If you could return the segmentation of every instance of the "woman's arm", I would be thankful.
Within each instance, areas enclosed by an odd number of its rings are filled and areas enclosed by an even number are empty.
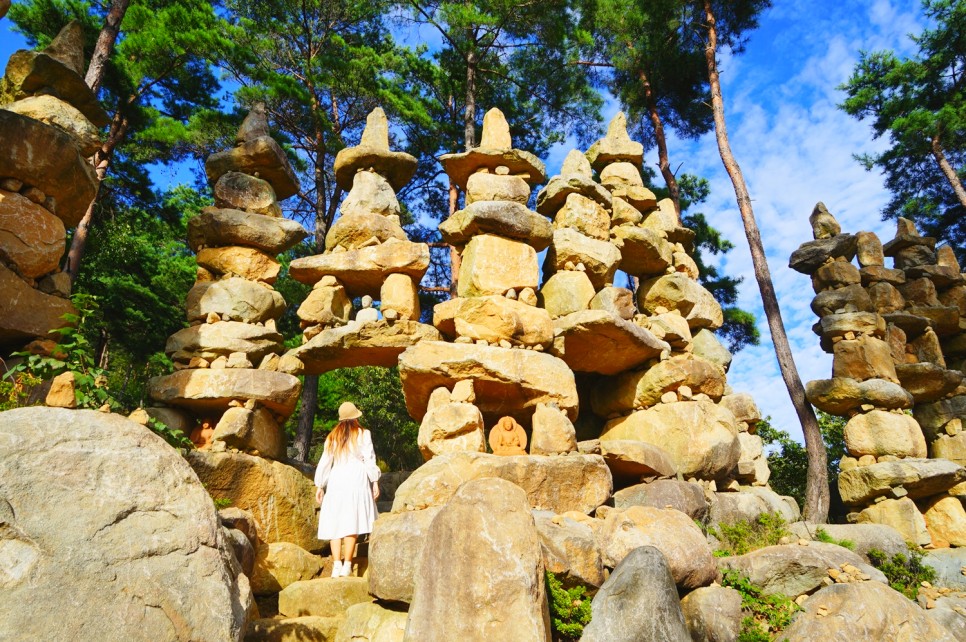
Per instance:
[[[363,434],[362,452],[366,473],[369,480],[373,484],[377,483],[381,475],[381,472],[377,464],[370,432],[366,429]]]
[[[333,461],[328,451],[328,442],[326,441],[323,452],[316,469],[314,480],[316,488],[324,489],[326,485],[332,465]]]

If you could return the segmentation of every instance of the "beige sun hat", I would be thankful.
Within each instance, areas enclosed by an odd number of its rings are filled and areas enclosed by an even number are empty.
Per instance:
[[[356,419],[362,416],[362,412],[351,402],[343,402],[339,408],[339,421],[343,421],[352,419]]]

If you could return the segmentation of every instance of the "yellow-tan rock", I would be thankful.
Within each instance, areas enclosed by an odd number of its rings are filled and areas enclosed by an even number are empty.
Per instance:
[[[947,495],[942,495],[928,500],[922,508],[927,529],[930,533],[932,546],[938,548],[966,546],[966,512],[959,498]]]
[[[559,515],[571,510],[588,514],[606,501],[612,491],[611,474],[601,456],[572,454],[564,457],[530,456],[504,456],[482,453],[459,452],[437,456],[419,468],[396,490],[392,513],[423,509],[446,504],[458,488],[468,481],[488,477],[497,477],[514,483],[525,491],[531,508],[555,511]]]
[[[345,621],[339,628],[334,642],[391,642],[403,640],[407,621],[407,612],[398,610],[393,610],[377,604],[368,602],[351,605],[345,612]]]
[[[64,327],[69,324],[62,318],[66,314],[76,314],[76,310],[69,300],[60,297],[48,295],[32,287],[10,270],[0,263],[0,344],[36,337],[46,337],[51,330]]]
[[[573,373],[564,362],[550,355],[529,350],[509,349],[471,344],[454,344],[437,341],[421,341],[399,356],[399,369],[408,410],[413,417],[420,421],[426,412],[428,398],[433,390],[441,386],[452,389],[456,382],[466,379],[474,379],[477,404],[489,425],[504,415],[512,416],[525,425],[529,425],[531,417],[538,403],[554,403],[570,417],[576,418],[578,399]]]
[[[199,251],[196,258],[198,265],[218,274],[236,276],[253,281],[259,281],[271,284],[277,279],[280,269],[280,264],[271,256],[253,248],[234,246],[227,247],[207,247]]]
[[[383,215],[365,212],[344,214],[335,221],[327,233],[325,239],[325,250],[331,250],[338,246],[353,250],[369,245],[374,237],[380,243],[393,239],[408,242],[408,238],[398,221]]]
[[[323,545],[317,538],[317,505],[315,501],[315,487],[312,480],[296,468],[283,463],[241,453],[217,453],[193,449],[186,456],[188,462],[212,497],[231,501],[231,506],[250,512],[255,521],[260,544],[265,545],[275,542],[289,542],[309,551],[318,551]]]
[[[428,411],[421,421],[417,441],[418,447],[426,460],[442,454],[453,452],[486,452],[483,417],[478,408],[470,403],[446,403],[434,407]]]
[[[526,205],[530,197],[531,189],[525,180],[517,176],[509,175],[501,175],[485,172],[478,172],[471,175],[467,180],[466,197],[467,205],[480,201],[507,201]]]
[[[864,455],[871,455],[877,458],[884,455],[920,458],[926,457],[927,453],[926,442],[918,423],[913,417],[900,413],[896,413],[879,410],[873,410],[852,417],[845,426],[844,435],[847,451],[854,457],[860,457]]]
[[[223,208],[236,209],[276,217],[281,217],[282,213],[271,184],[257,177],[237,172],[228,172],[220,177],[213,187],[213,194],[216,208]]]
[[[681,274],[673,274],[646,281],[641,283],[638,298],[640,309],[653,314],[659,306],[671,310],[679,310],[688,321],[691,329],[700,328],[717,329],[723,324],[723,314],[720,306],[708,290],[695,281]]]
[[[595,386],[591,399],[591,403],[595,413],[602,416],[650,407],[659,403],[666,392],[675,391],[682,386],[688,386],[694,394],[705,393],[714,401],[721,399],[726,385],[725,374],[721,367],[704,359],[690,355],[683,355],[662,361],[649,368],[638,371],[624,372]]]
[[[372,366],[395,367],[399,355],[408,348],[422,341],[438,341],[442,339],[438,331],[431,326],[413,321],[400,320],[391,324],[382,320],[360,324],[354,322],[342,327],[326,329],[301,346],[286,354],[303,361],[306,374],[320,374],[334,369],[368,365]]]
[[[610,216],[605,208],[597,202],[578,193],[571,193],[567,197],[563,207],[555,214],[553,224],[554,229],[571,228],[589,237],[604,241],[609,240],[610,234]]]
[[[548,345],[553,339],[553,324],[549,314],[546,310],[497,295],[469,298],[456,298],[434,308],[434,325],[449,338],[464,336],[475,340],[481,339],[491,343],[498,343],[503,339],[514,345]]]
[[[866,523],[880,524],[892,527],[898,531],[906,542],[910,542],[918,546],[925,546],[931,544],[931,537],[927,529],[925,520],[913,501],[906,496],[899,499],[885,499],[862,510],[857,517],[857,523],[861,524]]]
[[[663,274],[668,267],[672,265],[673,257],[672,247],[663,237],[660,233],[650,229],[633,225],[619,225],[613,228],[614,241],[621,254],[620,269],[635,276]]]
[[[715,479],[727,476],[735,470],[741,450],[737,438],[738,430],[733,414],[728,410],[708,401],[681,401],[667,404],[661,404],[608,422],[603,429],[600,440],[638,440],[660,447],[667,452],[677,472],[685,477],[696,477],[702,479]]]
[[[636,324],[622,319],[613,313],[602,310],[584,310],[559,317],[554,320],[555,338],[551,354],[560,358],[574,371],[591,372],[610,375],[639,366],[647,361],[670,351],[670,346],[656,337],[648,330]]]
[[[460,267],[458,287],[458,296],[463,297],[483,296],[494,294],[503,294],[512,289],[519,291],[527,287],[536,289],[539,283],[539,272],[535,250],[530,245],[491,234],[484,234],[472,238],[463,250]]]
[[[84,157],[90,157],[101,145],[99,130],[80,111],[70,104],[52,95],[36,95],[3,105],[2,109],[23,115],[57,128],[73,138]]]
[[[238,277],[233,277],[215,281],[197,281],[188,294],[186,301],[187,317],[189,321],[205,320],[212,313],[217,314],[222,320],[257,323],[280,317],[285,311],[285,301],[281,294],[267,286]]]
[[[553,239],[544,264],[544,272],[550,274],[563,269],[567,263],[575,264],[582,263],[586,269],[586,273],[594,287],[595,291],[612,284],[621,256],[620,251],[611,243],[586,236],[571,228],[563,228],[553,231]]]
[[[150,397],[157,401],[199,412],[216,412],[226,410],[232,401],[256,400],[277,413],[287,416],[293,412],[301,389],[299,378],[284,373],[265,370],[243,369],[186,369],[167,375],[152,378],[148,384]]]
[[[380,291],[380,308],[383,313],[389,310],[394,310],[400,319],[418,321],[420,316],[420,304],[418,296],[418,283],[415,283],[411,277],[405,274],[389,274],[383,284]]]
[[[475,236],[483,234],[490,234],[527,243],[537,251],[541,251],[547,247],[552,237],[551,223],[544,217],[530,210],[523,204],[507,201],[476,201],[459,210],[438,226],[444,241],[453,245],[461,246],[467,243]]]
[[[251,622],[245,637],[246,642],[303,642],[308,635],[315,642],[334,642],[341,626],[345,620],[344,616],[335,617],[304,616],[284,619],[270,618],[257,619]]]
[[[556,318],[588,309],[596,293],[593,285],[586,273],[577,271],[559,271],[552,275],[544,284],[540,291],[541,306],[550,313],[551,317]]]
[[[312,579],[321,571],[321,559],[298,546],[289,542],[274,542],[259,546],[257,550],[254,569],[251,579],[252,592],[258,595],[268,595],[277,593],[294,582]]]
[[[187,360],[193,357],[201,357],[210,361],[220,356],[228,357],[231,353],[242,352],[249,356],[250,360],[257,362],[269,353],[281,351],[283,338],[281,334],[264,326],[230,321],[223,321],[213,324],[201,324],[182,329],[169,337],[165,346],[165,353],[176,360]]]
[[[352,297],[368,295],[378,298],[383,281],[388,274],[397,273],[406,274],[418,282],[429,266],[429,249],[426,244],[392,240],[378,245],[337,253],[329,253],[295,259],[290,266],[291,277],[303,283],[314,284],[324,276],[330,275],[336,277]]]
[[[317,284],[299,307],[297,314],[302,321],[314,324],[329,325],[334,323],[341,324],[349,320],[353,310],[352,302],[342,285],[325,285]]]
[[[52,272],[57,269],[65,248],[66,232],[62,221],[41,206],[34,203],[20,194],[0,190],[0,258],[15,266],[21,275],[28,278],[36,278]]]
[[[274,256],[291,248],[308,236],[308,232],[299,224],[294,221],[274,216],[234,209],[207,207],[188,221],[188,239],[190,247],[196,251],[203,246],[227,246],[238,245],[262,250],[268,254]]]
[[[366,579],[357,577],[342,577],[338,578],[323,578],[297,581],[287,586],[279,593],[278,602],[279,613],[288,617],[312,616],[331,617],[341,616],[351,605],[373,601],[368,592]]]

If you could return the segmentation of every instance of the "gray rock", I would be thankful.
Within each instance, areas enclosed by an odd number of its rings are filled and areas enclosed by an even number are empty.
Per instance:
[[[854,642],[858,640],[918,640],[934,642],[953,642],[957,639],[947,630],[927,616],[925,611],[896,591],[878,582],[834,584],[817,592],[805,602],[804,611],[797,616],[782,637],[790,642]]]
[[[856,554],[840,546],[818,542],[813,542],[806,546],[795,544],[770,546],[739,556],[718,558],[721,570],[736,570],[747,577],[767,595],[780,594],[793,598],[803,594],[808,594],[822,586],[830,568],[838,569],[844,564],[850,564],[858,568],[876,582],[887,584],[885,576],[879,571],[865,562]]]
[[[414,577],[416,564],[422,551],[428,529],[441,508],[437,506],[422,510],[382,515],[375,521],[369,542],[368,565],[369,589],[370,593],[381,600],[408,603],[412,602]]]
[[[658,480],[648,483],[640,484],[623,489],[614,493],[613,499],[615,508],[627,508],[631,506],[648,506],[656,508],[673,508],[686,514],[692,519],[702,523],[707,521],[709,513],[709,504],[702,487],[698,484],[675,480]]]
[[[546,570],[555,574],[566,586],[584,585],[598,588],[604,581],[604,569],[599,548],[593,528],[587,523],[547,511],[534,511],[534,520],[540,536]]]
[[[738,637],[743,616],[741,608],[742,598],[739,592],[729,587],[710,586],[696,589],[682,599],[681,605],[693,642],[734,642]]]
[[[242,640],[252,599],[247,578],[240,573],[210,497],[181,455],[148,429],[121,416],[90,411],[32,407],[0,413],[0,552],[0,578],[4,599],[0,601],[0,639],[157,640],[165,639]]]
[[[246,576],[251,577],[254,568],[256,552],[252,543],[242,531],[222,526],[222,530],[226,540],[229,544],[243,572]]]
[[[592,618],[580,639],[584,642],[687,642],[691,640],[669,567],[660,551],[652,546],[643,546],[633,550],[614,571],[598,592],[592,603]]]
[[[926,551],[923,562],[936,570],[936,577],[932,584],[936,586],[943,586],[966,591],[966,576],[962,572],[963,567],[966,567],[966,548],[948,548]]]
[[[926,614],[934,621],[947,629],[958,640],[966,640],[966,598],[945,597],[941,597],[935,601],[935,607],[926,611]],[[954,609],[961,609],[958,611]]]
[[[805,243],[792,253],[788,266],[801,273],[809,275],[819,268],[829,258],[843,257],[850,262],[855,255],[857,247],[856,238],[849,234],[839,234],[830,238],[817,240]]]
[[[780,496],[766,488],[750,487],[742,487],[741,492],[715,492],[711,501],[710,523],[716,527],[722,524],[732,525],[739,522],[754,522],[763,514],[770,514],[777,513],[787,522],[793,522],[799,519],[798,510]]]
[[[796,522],[788,525],[789,531],[797,537],[810,540],[815,539],[817,530],[822,529],[831,537],[836,540],[846,540],[852,542],[854,546],[852,550],[863,558],[868,560],[868,550],[877,549],[886,553],[890,558],[897,553],[907,554],[908,548],[901,534],[890,526],[879,524],[813,524],[805,522]]]

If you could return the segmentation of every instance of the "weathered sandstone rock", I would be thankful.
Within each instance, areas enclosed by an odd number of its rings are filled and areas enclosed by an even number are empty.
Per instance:
[[[191,248],[197,252],[201,246],[226,246],[237,245],[259,249],[273,256],[289,249],[308,236],[308,232],[299,224],[288,219],[234,209],[207,207],[199,214],[188,221],[188,241]]]
[[[526,243],[538,251],[545,249],[550,243],[553,233],[550,223],[547,218],[530,210],[523,204],[507,201],[476,201],[455,213],[438,226],[445,242],[459,246],[466,245],[475,235],[490,234]]]
[[[252,599],[247,578],[241,574],[222,532],[211,498],[181,456],[147,428],[119,416],[84,410],[25,408],[0,413],[0,437],[5,445],[0,454],[0,478],[4,479],[0,499],[0,548],[3,552],[0,578],[5,598],[0,605],[0,637],[8,639],[99,639],[150,640],[167,639],[242,640]]]
[[[34,203],[20,194],[0,190],[0,258],[15,266],[21,275],[28,278],[37,278],[57,269],[65,248],[66,233],[62,221],[41,206]]]
[[[648,330],[604,310],[583,310],[555,318],[553,325],[556,336],[551,353],[560,358],[574,371],[613,374],[638,366],[653,358],[670,351],[670,346],[656,337]]]
[[[322,578],[297,581],[284,588],[278,595],[278,612],[287,617],[315,616],[322,617],[340,617],[352,605],[373,601],[368,593],[366,580],[358,577],[341,577],[339,578]]]
[[[371,594],[381,600],[408,603],[412,602],[415,568],[426,540],[426,535],[430,525],[443,506],[439,505],[421,510],[406,511],[381,515],[374,523],[369,545],[369,589]]]
[[[903,414],[892,413],[880,410],[873,410],[867,413],[854,415],[844,427],[844,435],[847,451],[854,457],[860,457],[864,455],[872,455],[878,458],[883,455],[901,457],[926,458],[926,442],[920,427],[913,417]]]
[[[395,366],[400,354],[421,342],[437,342],[443,337],[431,326],[413,321],[400,320],[391,324],[383,320],[361,324],[351,323],[343,327],[326,329],[301,346],[292,350],[288,354],[302,360],[307,374],[318,374],[340,368],[366,365],[388,367]]]
[[[267,595],[277,593],[294,582],[312,579],[321,571],[321,559],[296,545],[288,542],[276,542],[261,545],[256,556],[254,571],[251,577],[252,589],[256,595]]]
[[[721,399],[726,385],[725,373],[718,365],[697,357],[688,355],[664,360],[651,367],[640,371],[624,372],[608,380],[602,380],[594,389],[590,402],[595,413],[602,416],[650,407],[658,404],[665,393],[676,390],[682,386],[688,386],[694,394],[704,393],[714,401]]]
[[[189,321],[204,320],[213,312],[225,321],[236,321],[248,323],[257,323],[278,318],[285,311],[285,301],[281,294],[266,286],[238,277],[233,277],[216,281],[197,281],[188,294],[186,300],[187,316]]]
[[[848,504],[857,505],[888,494],[893,487],[902,486],[912,499],[923,498],[943,492],[961,482],[966,480],[966,468],[947,460],[929,459],[909,459],[897,461],[877,463],[869,466],[854,468],[841,473],[839,479],[839,491],[843,501]]]
[[[249,369],[186,369],[167,375],[152,378],[149,382],[149,394],[153,400],[199,412],[215,412],[227,409],[230,401],[256,400],[277,413],[287,416],[293,412],[301,389],[301,382],[294,376],[280,372]]]
[[[669,310],[679,310],[688,321],[691,329],[700,328],[717,329],[723,322],[721,307],[708,290],[695,281],[683,275],[677,273],[642,282],[639,291],[638,298],[640,309],[653,314],[658,307],[663,307]]]
[[[565,586],[578,585],[598,587],[604,582],[604,567],[602,563],[600,549],[595,536],[595,527],[589,525],[598,521],[602,525],[602,520],[593,520],[589,522],[578,521],[569,516],[557,515],[547,511],[533,511],[534,519],[540,538],[546,570],[555,574]]]
[[[64,327],[69,324],[61,317],[66,314],[76,314],[76,310],[69,300],[55,296],[51,296],[29,286],[26,282],[4,266],[0,264],[0,344],[15,342],[35,337],[44,337],[53,329]]]
[[[415,573],[415,587],[404,639],[422,642],[438,640],[549,640],[551,634],[540,539],[524,492],[509,482],[499,479],[478,479],[465,484],[439,512],[429,527]],[[447,565],[438,564],[439,556],[450,561]]]
[[[520,486],[526,492],[531,508],[549,510],[562,514],[571,510],[588,514],[606,501],[612,490],[611,474],[600,455],[572,455],[564,457],[529,456],[501,456],[482,453],[461,452],[437,456],[416,470],[397,490],[393,506],[394,514],[406,510],[421,510],[428,507],[445,504],[461,485],[470,480],[491,477],[498,477]]]
[[[425,244],[394,240],[374,246],[338,253],[330,253],[300,258],[293,261],[290,266],[290,275],[300,282],[313,284],[328,275],[336,277],[352,297],[368,295],[378,298],[383,281],[388,274],[397,273],[406,274],[418,282],[429,266],[429,248]]]

